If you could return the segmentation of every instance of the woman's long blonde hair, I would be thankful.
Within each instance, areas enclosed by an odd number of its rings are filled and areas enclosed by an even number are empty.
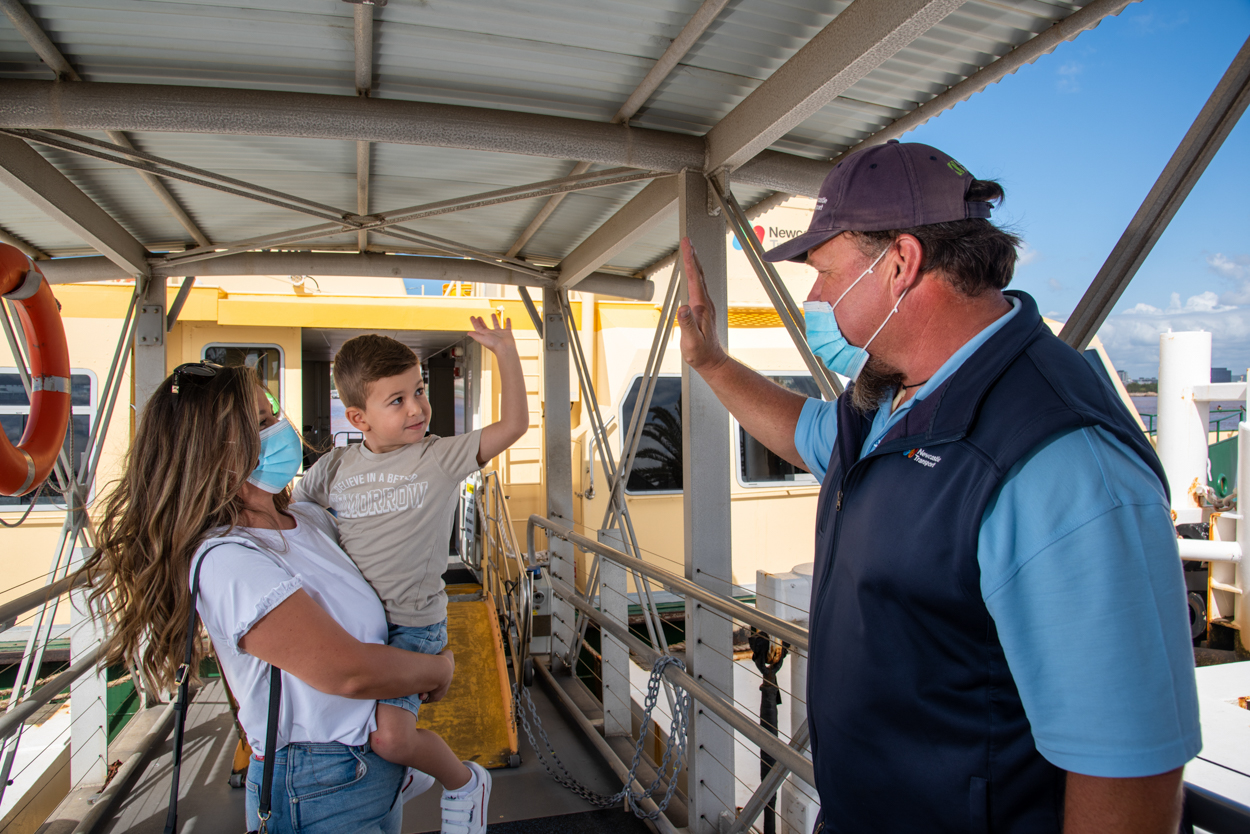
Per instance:
[[[178,372],[166,379],[150,398],[139,421],[122,477],[105,500],[96,551],[85,566],[92,580],[91,603],[112,621],[103,662],[109,665],[120,663],[142,670],[156,685],[169,686],[183,658],[190,607],[190,565],[194,553],[210,531],[235,528],[245,508],[239,493],[260,458],[259,415],[260,382],[253,369],[221,366],[211,378]],[[289,489],[273,497],[280,512],[289,504]],[[197,672],[202,651],[197,642],[191,673]]]

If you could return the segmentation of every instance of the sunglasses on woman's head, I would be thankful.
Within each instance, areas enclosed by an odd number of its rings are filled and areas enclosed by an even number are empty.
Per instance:
[[[193,362],[180,365],[174,369],[172,375],[171,393],[175,395],[179,393],[180,385],[184,382],[202,382],[215,376],[224,366],[208,362]]]

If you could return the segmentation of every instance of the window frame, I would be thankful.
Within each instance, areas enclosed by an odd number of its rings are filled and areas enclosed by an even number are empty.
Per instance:
[[[820,483],[811,472],[796,473],[796,480],[790,481],[781,480],[775,481],[747,481],[743,469],[743,443],[745,431],[737,420],[731,416],[731,422],[733,430],[733,463],[735,478],[739,486],[745,489],[783,489],[803,487],[819,487]],[[797,377],[801,376],[814,379],[808,370],[771,370],[765,371],[756,369],[756,372],[773,382],[772,377],[781,376]]]
[[[70,376],[87,376],[89,381],[89,405],[71,405],[71,426],[74,416],[86,415],[88,419],[88,438],[94,430],[98,414],[99,402],[99,383],[97,374],[91,369],[71,367]],[[0,513],[25,513],[29,507],[32,513],[64,512],[68,509],[65,504],[55,501],[44,503],[36,503],[32,506],[20,504],[0,505]],[[29,403],[25,406],[16,406],[0,405],[0,414],[29,416]],[[93,478],[88,490],[86,506],[90,506],[95,498],[96,479]],[[0,375],[12,374],[20,377],[19,369],[15,366],[0,366]],[[80,453],[86,450],[75,449],[74,453]],[[102,434],[98,442],[103,442],[105,438]]]
[[[206,361],[206,352],[211,348],[271,348],[277,350],[280,365],[278,371],[279,393],[278,398],[280,407],[285,413],[286,409],[286,386],[285,373],[288,368],[284,350],[280,344],[257,341],[253,342],[234,341],[230,342],[215,341],[206,343],[200,347],[200,361]]]
[[[628,422],[624,416],[626,404],[631,400],[630,393],[636,381],[645,377],[642,373],[637,373],[628,379],[623,389],[623,393],[617,405],[617,421],[619,426],[617,452],[619,458],[624,441],[624,434],[628,429]],[[625,495],[634,497],[684,495],[684,489],[630,491],[627,480],[624,491]],[[657,375],[659,379],[671,378],[676,379],[680,382],[681,373],[663,372]]]

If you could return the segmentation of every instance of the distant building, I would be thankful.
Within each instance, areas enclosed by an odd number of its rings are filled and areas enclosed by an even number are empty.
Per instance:
[[[1127,374],[1124,370],[1117,370],[1116,372],[1120,380],[1123,384],[1127,384],[1130,380]]]
[[[1220,368],[1211,368],[1210,375],[1210,379],[1211,383],[1219,383],[1232,382],[1232,376],[1231,371],[1227,368],[1222,367]]]

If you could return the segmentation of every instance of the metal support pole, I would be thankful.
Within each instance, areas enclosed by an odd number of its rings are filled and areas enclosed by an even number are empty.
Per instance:
[[[731,585],[732,559],[729,467],[732,457],[729,414],[706,383],[682,363],[682,414],[685,568],[688,580],[718,593],[726,593]],[[709,834],[718,830],[722,813],[733,815],[735,809],[734,742],[732,731],[709,711],[698,708],[691,725],[689,789],[691,834]],[[728,345],[728,316],[725,216],[709,216],[709,185],[701,174],[687,172],[679,175],[680,234],[689,237],[700,255],[710,300],[718,315],[715,324],[722,343]],[[690,673],[699,682],[733,700],[732,620],[688,599],[685,613],[687,655]]]
[[[166,320],[166,332],[169,332],[177,321],[180,314],[189,296],[191,290],[194,286],[196,278],[193,276],[187,276],[184,279],[167,313]]]
[[[1066,343],[1082,351],[1086,348],[1209,164],[1250,103],[1250,39],[1247,39],[1197,117],[1060,333]]]
[[[107,777],[107,687],[105,670],[97,666],[74,682],[71,689],[70,782],[74,785],[103,785]],[[92,616],[87,600],[88,589],[81,587],[71,592],[71,661],[76,663],[84,657],[98,653],[104,633],[102,621]],[[85,548],[75,548],[71,572],[79,570],[88,554]]]
[[[567,325],[557,290],[543,289],[544,336],[543,367],[544,439],[547,515],[569,524],[573,524],[571,430],[569,356]],[[552,666],[559,669],[564,655],[576,658],[573,629],[574,611],[566,602],[556,599],[552,603]],[[549,537],[548,549],[551,576],[575,586],[574,553],[572,544]]]
[[[153,278],[149,281],[141,301],[135,333],[133,365],[134,369],[133,390],[137,420],[149,398],[166,375],[166,280]]]

